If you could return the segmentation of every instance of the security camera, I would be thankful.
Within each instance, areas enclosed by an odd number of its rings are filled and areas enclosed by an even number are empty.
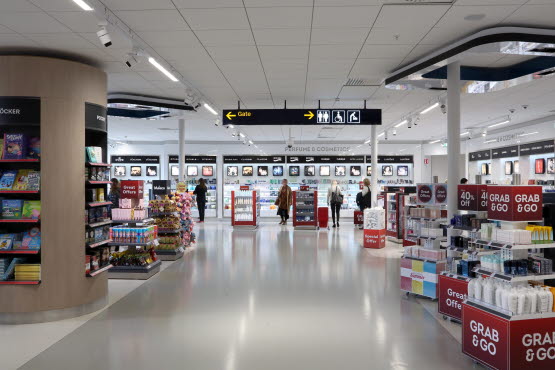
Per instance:
[[[512,114],[514,114],[516,110],[517,109],[509,109],[509,112]]]
[[[290,137],[287,141],[287,146],[288,148],[292,148],[294,144],[294,140],[293,137]]]
[[[105,47],[108,47],[112,45],[112,41],[107,29],[105,25],[100,24],[99,27],[99,31],[97,31],[97,35],[101,42]]]
[[[447,105],[444,103],[443,102],[440,106],[441,112],[444,114],[448,113],[447,112]]]
[[[528,109],[529,105],[522,105],[522,107],[524,110]]]
[[[407,124],[407,128],[410,128],[408,129],[412,128],[412,120],[413,119],[409,118],[406,120],[408,121]]]
[[[392,132],[392,133],[395,137],[397,134],[397,130],[394,129]]]
[[[387,140],[388,140],[388,132],[386,129],[384,139]]]

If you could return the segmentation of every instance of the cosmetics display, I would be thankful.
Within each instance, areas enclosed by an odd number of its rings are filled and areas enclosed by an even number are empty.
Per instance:
[[[205,217],[217,217],[217,178],[209,178],[203,177],[206,181],[207,192],[206,193]],[[187,190],[192,196],[195,189],[198,184],[198,181],[193,179],[194,180],[187,180]],[[192,204],[191,209],[195,217],[198,217],[198,206],[195,200]]]
[[[259,191],[241,190],[237,192],[233,190],[231,194],[232,202],[232,226],[237,227],[243,227],[254,228],[258,227],[260,216],[260,195]]]
[[[303,188],[303,190],[295,191],[293,193],[293,227],[300,229],[317,229],[317,217],[316,217],[318,206],[318,198],[317,191],[308,190]]]

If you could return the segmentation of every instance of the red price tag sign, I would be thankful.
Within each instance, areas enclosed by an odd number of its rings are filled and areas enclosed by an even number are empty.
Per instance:
[[[244,186],[240,186],[240,191],[246,191],[250,190],[250,186],[246,185],[242,185]]]
[[[305,185],[302,185],[298,188],[300,188],[300,191],[307,191],[309,190],[309,186]]]
[[[541,186],[488,186],[487,190],[488,194],[488,218],[492,220],[507,221],[542,221],[542,207],[543,199]]]
[[[464,353],[494,369],[509,369],[509,321],[503,319],[467,304],[463,304],[462,337],[462,348]]]
[[[466,298],[468,289],[468,281],[455,278],[443,275],[440,275],[438,279],[438,312],[442,314],[458,320],[462,320],[462,306],[463,302]]]
[[[142,199],[144,196],[144,180],[123,180],[120,182],[121,190],[121,198],[126,199]]]
[[[458,210],[481,211],[487,211],[487,185],[458,185]]]

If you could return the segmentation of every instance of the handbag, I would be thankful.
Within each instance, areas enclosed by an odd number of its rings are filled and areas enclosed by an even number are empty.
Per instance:
[[[334,192],[332,194],[332,202],[334,203],[338,203],[342,204],[344,200],[344,195],[340,193]]]

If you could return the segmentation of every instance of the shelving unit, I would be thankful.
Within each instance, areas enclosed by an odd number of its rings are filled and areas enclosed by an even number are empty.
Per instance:
[[[294,191],[293,194],[293,226],[297,229],[303,229],[314,230],[318,229],[317,211],[318,207],[318,192],[301,187],[302,190]]]
[[[260,212],[260,193],[256,190],[242,190],[238,192],[232,191],[231,195],[232,203],[232,227],[239,228],[255,229],[259,226]]]

